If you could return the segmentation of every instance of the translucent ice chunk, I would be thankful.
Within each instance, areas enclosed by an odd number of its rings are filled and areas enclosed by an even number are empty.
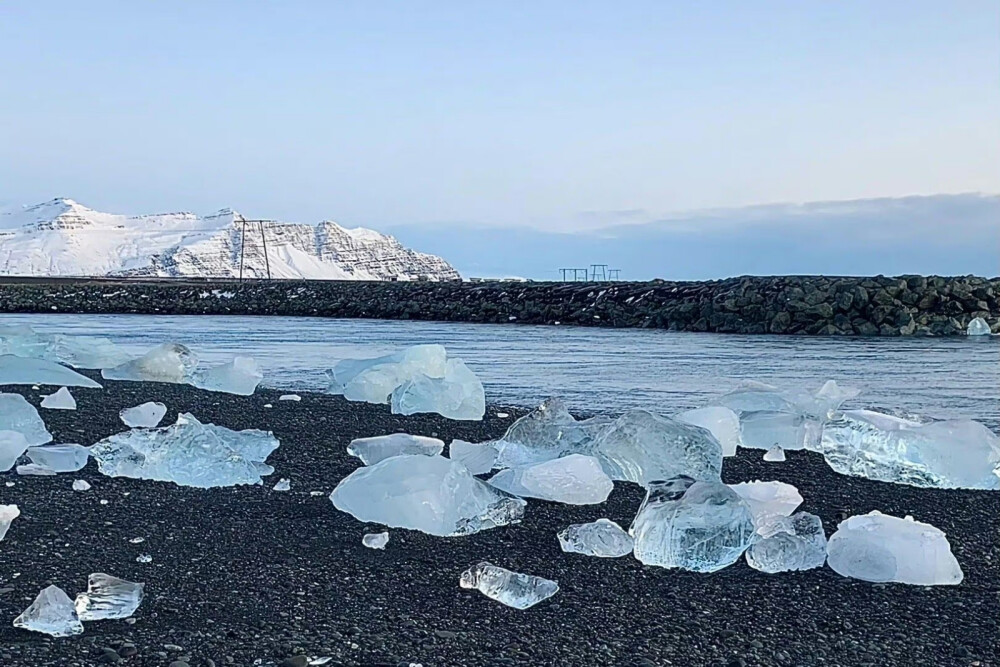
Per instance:
[[[46,467],[58,473],[77,471],[85,467],[89,457],[89,448],[77,444],[59,444],[55,445],[34,446],[27,449],[27,454],[33,463]]]
[[[72,490],[80,492],[90,490],[92,487],[87,481],[83,480],[75,480],[72,485]]]
[[[775,517],[762,527],[758,529],[753,541],[746,553],[746,560],[752,568],[768,573],[774,573],[795,570],[806,570],[821,567],[826,559],[827,542],[822,523],[819,517],[805,512],[800,512],[793,515]]]
[[[751,511],[744,500],[724,483],[708,481],[698,481],[684,476],[665,481],[654,481],[649,484],[646,496],[629,531],[634,541],[634,556],[647,565],[686,569],[699,572],[714,572],[734,563],[750,545],[754,531]]]
[[[460,587],[468,589],[477,589],[484,595],[507,606],[519,609],[526,609],[554,595],[560,589],[557,582],[534,576],[514,572],[483,561],[463,572],[460,579]]]
[[[272,490],[281,492],[284,491],[289,491],[291,488],[290,480],[286,478],[282,478],[275,484]]]
[[[43,358],[77,368],[95,369],[113,366],[126,362],[130,357],[124,351],[109,339],[100,337],[37,333],[27,326],[21,327],[0,327],[0,354],[10,354],[23,357]]]
[[[971,420],[954,420],[934,422],[919,422],[867,410],[846,411],[825,426],[822,441],[822,451],[829,465],[840,473],[923,487],[947,488],[1000,489],[1000,439],[982,424]]]
[[[613,489],[613,482],[603,470],[601,464],[596,458],[578,454],[572,454],[567,456],[526,466],[502,470],[494,475],[489,481],[491,485],[513,495],[577,505],[601,503],[605,501]]]
[[[186,346],[176,343],[165,343],[150,350],[142,356],[114,367],[102,370],[102,377],[115,380],[160,382],[180,384],[188,382],[198,362],[196,355]]]
[[[624,556],[632,552],[633,546],[633,539],[618,524],[605,518],[602,518],[590,523],[580,524],[573,524],[561,531],[557,535],[562,551],[600,557],[614,558]]]
[[[800,414],[777,412],[760,411],[743,414],[740,421],[743,447],[768,450],[776,446],[786,450],[817,449],[817,439],[822,425],[817,421]]]
[[[772,518],[791,515],[804,499],[793,485],[777,481],[758,481],[734,484],[728,486],[746,502],[753,516],[754,524],[759,528],[768,523]]]
[[[63,387],[54,393],[44,397],[41,402],[41,407],[49,409],[75,410],[77,406],[74,398],[67,387]]]
[[[0,471],[5,471],[13,467],[17,460],[28,448],[28,443],[23,434],[16,431],[0,431]]]
[[[33,463],[29,464],[19,465],[16,468],[16,473],[21,476],[55,476],[57,472],[45,466]]]
[[[122,409],[119,414],[121,421],[130,427],[156,427],[166,414],[167,408],[165,404],[158,402],[148,402],[129,408]]]
[[[991,335],[991,330],[990,325],[981,317],[976,317],[969,322],[967,329],[967,335],[972,336],[976,336]]]
[[[498,452],[496,467],[516,467],[553,459],[575,453],[589,454],[593,452],[595,439],[609,429],[612,423],[609,418],[601,417],[578,421],[572,416],[561,399],[554,397],[546,400],[536,409],[513,423],[502,438],[494,444]]]
[[[45,385],[69,387],[101,388],[100,384],[81,374],[57,363],[45,359],[18,357],[11,355],[0,355],[0,385]]]
[[[437,413],[449,419],[479,421],[485,413],[485,395],[483,385],[476,375],[461,360],[449,359],[446,364],[445,374],[440,379],[423,374],[415,375],[394,389],[391,396],[391,410],[395,414]]]
[[[523,516],[526,501],[508,495],[477,479],[460,463],[439,456],[403,455],[386,459],[373,465],[359,468],[341,481],[329,496],[336,508],[350,514],[361,521],[417,530],[434,535],[445,536],[473,534],[481,530],[516,522]]]
[[[190,382],[193,386],[210,391],[240,395],[252,395],[263,378],[263,375],[254,359],[245,357],[236,357],[231,362],[193,371]]]
[[[7,533],[14,519],[15,519],[20,515],[20,511],[17,505],[14,504],[10,505],[0,505],[0,540],[3,540]]]
[[[328,391],[335,394],[342,394],[349,400],[377,403],[387,403],[391,394],[397,387],[418,374],[434,378],[444,377],[447,358],[446,349],[440,345],[417,345],[386,356],[370,359],[350,359],[339,362],[329,373],[331,381]]]
[[[389,533],[385,531],[380,533],[369,533],[364,535],[362,541],[364,546],[373,549],[384,550],[389,540]]]
[[[84,629],[77,615],[73,602],[63,590],[53,584],[41,591],[31,605],[15,619],[13,623],[14,627],[45,634],[55,637],[67,637],[83,633]]]
[[[404,433],[393,434],[362,438],[352,440],[347,449],[348,454],[360,459],[365,465],[371,465],[391,457],[401,455],[414,455],[437,456],[443,451],[444,445],[443,441],[434,438]]]
[[[831,537],[827,547],[828,565],[842,576],[877,582],[895,582],[919,585],[953,585],[962,582],[963,573],[951,550],[944,532],[931,525],[915,521],[910,517],[902,519],[875,512],[866,515],[854,516],[840,523],[837,530]]]
[[[279,446],[279,442],[271,433],[254,429],[237,431],[211,424],[203,424],[191,415],[183,412],[173,426],[150,429],[135,429],[108,437],[90,448],[91,456],[97,460],[100,471],[107,475],[175,482],[179,485],[205,488],[246,484],[261,484],[262,472],[269,469],[263,463],[271,452]]]
[[[763,457],[763,460],[769,462],[784,462],[786,458],[784,450],[779,445],[775,445],[766,451]]]
[[[144,594],[144,584],[131,582],[103,573],[95,573],[88,576],[88,592],[78,594],[75,601],[76,613],[81,621],[127,618],[131,616],[140,605]]]
[[[297,402],[301,401],[301,396],[294,394],[284,394],[279,397],[278,401],[290,401]]]
[[[674,419],[689,424],[702,427],[710,431],[722,447],[723,457],[736,456],[738,446],[742,446],[740,431],[740,419],[733,410],[720,406],[711,406],[682,412],[675,415]]]
[[[140,554],[136,559],[136,563],[147,564],[153,561],[152,555],[147,554]]]
[[[498,453],[494,444],[490,442],[480,443],[472,443],[457,439],[452,441],[449,450],[449,457],[453,460],[459,461],[468,468],[471,473],[475,475],[487,473],[491,471],[497,459]]]

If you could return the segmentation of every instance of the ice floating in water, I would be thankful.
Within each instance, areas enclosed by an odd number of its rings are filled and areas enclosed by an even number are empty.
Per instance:
[[[963,573],[951,550],[944,532],[931,525],[915,521],[910,517],[902,519],[882,514],[876,511],[866,515],[854,516],[840,523],[837,530],[831,537],[827,547],[828,563],[838,574],[871,582],[895,582],[919,585],[953,585],[962,582]]]
[[[514,572],[483,561],[463,572],[460,579],[461,588],[479,590],[482,594],[507,606],[519,609],[526,609],[554,595],[560,589],[557,582],[534,576]]]
[[[14,627],[45,634],[55,637],[66,637],[81,634],[84,630],[83,626],[78,617],[73,602],[64,591],[55,585],[51,585],[40,592],[32,604],[13,621]]]
[[[16,468],[16,473],[21,476],[55,476],[57,472],[45,466],[33,463],[28,464],[18,465]]]
[[[776,445],[767,450],[763,457],[763,460],[769,462],[784,462],[786,458],[784,450],[780,446]]]
[[[386,459],[373,465],[360,468],[342,480],[329,496],[336,508],[352,515],[360,521],[416,530],[439,536],[465,535],[519,521],[524,513],[525,501],[508,495],[475,478],[462,464],[439,456],[403,455]]]
[[[404,433],[393,434],[362,438],[352,440],[347,449],[348,454],[359,459],[366,465],[372,465],[390,457],[402,455],[414,455],[437,456],[443,451],[444,445],[443,441],[434,438]]]
[[[364,546],[373,549],[384,550],[389,540],[389,533],[386,531],[379,533],[369,533],[364,535],[362,541]]]
[[[825,426],[822,441],[822,451],[829,465],[839,473],[923,487],[945,488],[1000,489],[1000,438],[983,425],[971,420],[956,420],[933,422],[920,422],[868,410],[846,411]]]
[[[376,403],[387,403],[395,388],[418,374],[439,378],[444,376],[447,357],[446,349],[440,345],[416,345],[387,356],[369,359],[349,359],[338,362],[328,374],[331,380],[328,393],[342,394],[349,400]]]
[[[202,369],[195,369],[191,375],[190,384],[198,388],[210,391],[240,395],[252,395],[264,376],[253,358],[236,357],[231,362]]]
[[[10,469],[20,457],[28,449],[28,443],[23,434],[16,431],[0,431],[0,471],[6,471]]]
[[[286,394],[279,396],[279,401],[292,401],[297,402],[301,401],[301,396],[294,394]]]
[[[10,505],[0,505],[0,540],[3,540],[7,533],[14,519],[16,519],[20,514],[20,510],[16,504]]]
[[[71,369],[54,362],[43,359],[21,357],[10,355],[0,355],[0,385],[47,385],[67,387],[72,386],[76,387],[101,388],[99,383]]]
[[[30,326],[0,327],[0,354],[9,354],[22,357],[42,358],[68,365],[76,368],[97,369],[114,366],[125,362],[130,358],[128,354],[109,339],[101,337],[37,333]]]
[[[738,447],[742,445],[739,418],[733,410],[720,406],[711,406],[682,412],[675,415],[674,419],[709,430],[722,447],[723,457],[736,456]]]
[[[472,443],[461,440],[453,440],[449,447],[449,458],[463,464],[474,475],[488,473],[493,469],[498,453],[493,443]]]
[[[391,409],[394,414],[409,415],[419,413],[437,413],[449,419],[479,421],[485,413],[485,395],[483,385],[476,375],[461,361],[456,359],[448,359],[444,376],[440,378],[420,374],[406,381],[395,389],[391,396]]]
[[[148,402],[129,408],[122,409],[119,414],[121,421],[130,427],[156,427],[166,414],[167,408],[165,404],[158,402]]]
[[[41,407],[49,409],[74,410],[78,407],[74,398],[67,387],[63,387],[54,393],[44,397],[41,402]]]
[[[291,487],[290,480],[286,478],[282,478],[275,484],[272,490],[281,492],[285,491],[289,491]]]
[[[491,485],[513,495],[577,505],[601,503],[605,501],[613,489],[613,482],[604,471],[596,458],[578,454],[572,454],[565,457],[521,467],[502,470],[494,475],[489,481]]]
[[[77,471],[85,467],[89,457],[89,449],[79,444],[59,444],[55,445],[34,446],[27,449],[27,454],[33,463],[46,467],[58,473]]]
[[[649,484],[646,496],[629,531],[634,541],[634,556],[644,564],[673,568],[680,568],[700,572],[714,572],[734,563],[750,545],[754,531],[752,515],[745,501],[729,487],[719,482],[697,481],[689,477],[679,477],[666,481],[656,481]]]
[[[262,474],[269,474],[274,471],[263,462],[279,446],[279,442],[271,433],[255,429],[236,431],[212,424],[203,424],[190,414],[180,414],[175,425],[153,429],[135,429],[108,437],[90,448],[91,456],[97,460],[100,471],[106,475],[175,482],[179,485],[205,488],[262,483]]]
[[[826,559],[827,542],[822,523],[818,516],[804,512],[800,512],[793,515],[773,517],[768,523],[758,529],[753,541],[746,553],[746,561],[752,568],[768,573],[774,573],[795,570],[806,570],[821,567]]]
[[[75,480],[72,485],[73,491],[78,491],[80,492],[90,490],[92,487],[87,481],[83,480]]]
[[[557,534],[562,552],[578,553],[590,556],[614,558],[624,556],[632,552],[633,548],[633,541],[631,536],[616,523],[605,518],[602,518],[590,523],[580,524],[572,524]]]
[[[734,484],[728,486],[747,503],[753,517],[754,525],[760,528],[769,522],[772,518],[791,515],[804,499],[793,485],[777,481],[758,481]]]
[[[78,594],[75,601],[76,613],[81,621],[93,621],[110,619],[129,618],[139,606],[143,598],[145,584],[131,582],[103,573],[95,573],[88,576],[88,592]]]
[[[970,321],[967,327],[967,335],[972,336],[982,336],[991,334],[991,329],[989,324],[981,317],[976,317]]]
[[[180,384],[188,382],[198,362],[197,356],[186,346],[175,343],[164,343],[150,350],[142,356],[114,367],[102,370],[102,377],[115,380],[160,382]]]

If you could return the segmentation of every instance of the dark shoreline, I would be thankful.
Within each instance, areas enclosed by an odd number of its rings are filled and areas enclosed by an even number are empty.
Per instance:
[[[919,276],[881,277],[773,276],[694,282],[655,281],[640,283],[450,282],[254,281],[179,279],[0,279],[0,313],[74,312],[81,313],[203,314],[271,315],[499,323],[547,324],[749,334],[892,336],[962,336],[973,317],[984,317],[996,332],[1000,332],[1000,278]]]

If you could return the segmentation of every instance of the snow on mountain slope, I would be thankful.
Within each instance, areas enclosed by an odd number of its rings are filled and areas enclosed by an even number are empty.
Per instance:
[[[57,199],[31,207],[0,213],[0,274],[26,276],[169,276],[239,277],[241,261],[244,277],[267,277],[269,265],[271,277],[346,280],[457,279],[461,276],[443,259],[406,248],[393,238],[365,228],[346,229],[328,220],[315,225],[269,221],[244,224],[242,215],[227,208],[203,218],[191,213],[172,213],[132,217],[95,211],[68,199]]]

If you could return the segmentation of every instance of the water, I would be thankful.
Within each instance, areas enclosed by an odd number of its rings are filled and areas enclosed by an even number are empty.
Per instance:
[[[0,315],[0,324],[30,324],[40,331],[107,336],[137,354],[164,341],[183,342],[207,362],[227,361],[234,355],[254,356],[264,370],[266,386],[294,390],[322,390],[327,386],[324,371],[340,359],[376,356],[410,344],[443,343],[452,355],[463,358],[483,380],[489,402],[510,405],[534,405],[550,395],[562,395],[574,411],[613,411],[641,407],[665,413],[696,407],[749,378],[783,386],[816,388],[829,378],[864,389],[854,406],[896,407],[940,417],[976,418],[996,429],[1000,421],[1000,338],[841,338],[683,333],[652,330],[280,317],[49,314],[43,315]]]

